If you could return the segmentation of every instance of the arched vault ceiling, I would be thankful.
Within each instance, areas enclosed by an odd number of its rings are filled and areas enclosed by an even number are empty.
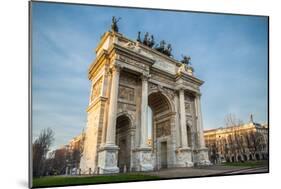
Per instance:
[[[154,113],[155,114],[163,112],[169,110],[170,108],[167,98],[162,94],[159,92],[155,92],[157,93],[153,93],[149,95],[148,99],[148,103]]]

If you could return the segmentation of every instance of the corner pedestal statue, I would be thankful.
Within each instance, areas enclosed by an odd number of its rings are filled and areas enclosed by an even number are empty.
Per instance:
[[[207,150],[204,143],[201,107],[200,101],[201,97],[200,88],[203,82],[194,76],[193,70],[187,63],[190,58],[183,62],[178,61],[155,49],[138,41],[131,40],[120,34],[114,24],[114,31],[105,32],[96,49],[96,58],[89,68],[88,77],[91,82],[89,105],[87,109],[87,126],[83,154],[80,165],[81,174],[89,174],[89,169],[94,174],[103,174],[136,171],[151,171],[163,168],[182,167],[191,167],[197,165],[209,165]]]

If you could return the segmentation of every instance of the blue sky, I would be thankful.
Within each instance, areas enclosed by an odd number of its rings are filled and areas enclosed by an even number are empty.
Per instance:
[[[174,59],[181,59],[181,54],[187,54],[191,56],[196,76],[205,81],[201,89],[202,95],[202,106],[203,120],[205,129],[223,126],[225,115],[231,113],[245,122],[249,121],[249,114],[253,113],[255,122],[266,122],[268,109],[267,96],[268,83],[267,47],[268,34],[266,17],[216,14],[208,14],[185,12],[177,12],[152,10],[73,5],[32,2],[32,51],[33,131],[33,138],[37,137],[41,129],[49,127],[55,131],[55,141],[54,148],[67,143],[70,139],[79,134],[86,125],[86,110],[88,103],[90,87],[90,83],[87,78],[88,68],[95,58],[94,50],[98,43],[101,35],[110,28],[111,16],[123,17],[119,23],[119,31],[129,38],[136,39],[138,31],[148,32],[154,35],[156,42],[164,40],[172,44]]]

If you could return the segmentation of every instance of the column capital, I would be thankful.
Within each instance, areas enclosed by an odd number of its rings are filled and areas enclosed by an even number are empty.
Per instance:
[[[112,72],[111,74],[111,69],[109,68],[107,68],[104,73],[104,76],[108,77],[106,76],[111,76]]]
[[[198,92],[196,94],[195,92],[195,97],[199,98],[200,99],[202,95],[202,93]]]
[[[111,72],[118,72],[119,73],[123,67],[120,63],[116,62],[114,62],[110,67]]]
[[[148,81],[148,79],[152,76],[148,73],[143,73],[141,76],[141,80],[144,81]]]
[[[178,91],[182,91],[186,90],[186,87],[182,84],[178,84],[176,87],[177,92]]]
[[[184,87],[180,87],[179,86],[178,91],[183,91],[184,93],[185,89]]]

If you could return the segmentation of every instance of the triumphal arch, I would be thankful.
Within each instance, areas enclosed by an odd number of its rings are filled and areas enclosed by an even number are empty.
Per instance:
[[[199,89],[203,82],[194,76],[193,70],[188,63],[187,56],[182,62],[170,57],[171,49],[166,54],[164,41],[158,48],[152,48],[154,41],[148,40],[146,35],[146,41],[141,41],[139,36],[137,40],[131,40],[115,30],[104,33],[96,49],[96,58],[89,68],[88,77],[91,82],[91,89],[89,103],[87,110],[87,127],[83,154],[80,165],[83,174],[99,173],[101,174],[134,171],[149,171],[174,167],[189,167],[197,165],[209,165],[208,154],[204,141],[201,108],[200,102],[201,94]]]

